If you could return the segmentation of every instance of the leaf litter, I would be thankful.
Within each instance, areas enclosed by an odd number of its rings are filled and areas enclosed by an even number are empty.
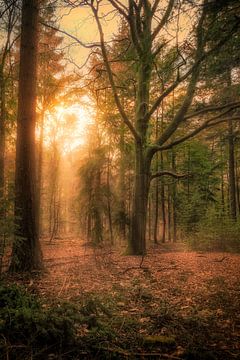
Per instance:
[[[70,241],[58,240],[50,245],[46,243],[43,244],[44,259],[47,272],[41,277],[32,279],[26,284],[29,288],[33,287],[47,302],[59,300],[59,301],[82,302],[89,298],[98,303],[95,315],[109,322],[109,326],[118,333],[118,340],[110,342],[104,343],[103,349],[110,354],[115,354],[120,359],[130,358],[189,359],[240,359],[240,258],[238,254],[214,253],[202,253],[187,251],[182,244],[178,249],[174,243],[152,247],[143,259],[137,256],[124,256],[109,248],[96,249],[82,244],[78,238]],[[79,334],[87,334],[89,330],[85,324],[79,330]],[[111,308],[107,316],[105,308]]]

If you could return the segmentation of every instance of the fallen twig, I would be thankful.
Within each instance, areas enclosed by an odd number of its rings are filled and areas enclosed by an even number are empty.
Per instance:
[[[226,259],[228,259],[228,257],[226,256],[224,256],[220,259],[214,259],[213,262],[222,262]]]

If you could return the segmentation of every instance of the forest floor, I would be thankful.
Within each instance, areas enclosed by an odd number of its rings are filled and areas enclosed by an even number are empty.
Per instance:
[[[143,259],[139,257],[118,255],[115,251],[103,248],[94,249],[76,239],[56,239],[51,245],[44,241],[43,248],[45,264],[47,271],[45,275],[39,278],[30,279],[26,284],[28,288],[38,292],[47,303],[59,301],[69,301],[75,304],[84,304],[88,312],[88,323],[78,327],[78,336],[95,336],[98,352],[95,359],[190,359],[203,360],[220,359],[225,360],[240,359],[240,256],[236,254],[214,252],[210,253],[188,251],[183,244],[170,244],[160,245],[150,249],[148,253]],[[83,352],[81,359],[85,359]]]

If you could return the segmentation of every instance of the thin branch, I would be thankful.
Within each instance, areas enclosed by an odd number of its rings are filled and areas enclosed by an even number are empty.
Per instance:
[[[71,34],[66,31],[60,29],[54,26],[41,21],[39,22],[46,27],[50,28],[54,30],[63,34],[72,39],[82,46],[83,47],[89,49],[97,47],[100,47],[100,44],[98,43],[86,44],[84,43],[75,36]]]
[[[188,177],[188,174],[177,174],[171,171],[161,171],[151,175],[150,180],[150,181],[156,178],[158,178],[164,176],[170,176],[176,179],[178,179]]]
[[[121,103],[117,92],[117,88],[114,79],[110,64],[108,58],[107,52],[105,44],[104,35],[102,28],[102,26],[98,17],[97,9],[95,9],[93,5],[90,5],[96,21],[98,27],[100,38],[101,49],[104,62],[107,72],[115,101],[117,107],[122,118],[124,123],[127,125],[130,130],[136,141],[140,141],[140,137],[139,135],[130,121]]]
[[[146,120],[150,119],[161,103],[172,91],[176,89],[177,86],[189,77],[195,70],[197,68],[201,65],[204,60],[205,60],[211,55],[222,47],[229,39],[231,35],[235,33],[235,32],[239,27],[239,19],[234,25],[231,30],[223,39],[219,41],[219,43],[210,50],[206,52],[203,53],[195,62],[186,73],[181,76],[177,76],[177,77],[174,83],[167,88],[155,101],[148,113],[146,114],[145,119]]]
[[[234,102],[227,104],[226,104],[219,106],[209,106],[194,112],[189,114],[184,117],[184,120],[187,120],[202,114],[204,114],[208,112],[212,112],[224,109],[224,108],[228,108],[228,112],[236,108],[240,107],[240,102],[238,101],[239,102]]]
[[[161,30],[164,27],[168,20],[173,8],[175,0],[169,0],[169,2],[166,10],[160,22],[155,29],[152,34],[152,41],[154,40]],[[153,13],[153,15],[156,10],[158,4],[157,0],[153,6],[152,10],[154,11]]]
[[[178,139],[177,139],[169,144],[161,146],[157,146],[153,145],[151,148],[156,151],[161,151],[168,150],[179,144],[184,142],[197,135],[201,132],[206,129],[217,125],[221,123],[226,122],[229,120],[229,117],[221,119],[219,117],[215,117],[206,121],[200,126],[191,132],[184,136]],[[238,116],[231,117],[231,120],[236,121],[240,120],[240,115]],[[220,120],[212,121],[217,118]]]
[[[17,0],[15,0],[11,2],[0,14],[0,20],[2,18],[7,11],[11,9],[11,7],[15,5],[17,2]]]
[[[126,19],[128,20],[128,11],[127,7],[120,2],[121,1],[115,0],[109,0],[109,1],[114,8]]]

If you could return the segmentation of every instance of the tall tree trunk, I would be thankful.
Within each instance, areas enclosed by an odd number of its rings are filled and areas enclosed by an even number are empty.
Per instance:
[[[151,193],[149,194],[148,205],[148,239],[149,243],[151,242],[152,234],[152,200]]]
[[[108,156],[107,169],[107,204],[108,220],[110,235],[110,242],[113,246],[114,241],[113,238],[113,229],[112,222],[111,201],[110,184],[110,152]]]
[[[126,216],[127,218],[126,209],[126,196],[125,175],[126,170],[125,161],[125,154],[124,133],[124,126],[122,123],[120,130],[120,141],[119,145],[120,151],[120,157],[119,178],[119,219],[120,217],[119,229],[120,235],[123,240],[126,240]]]
[[[0,92],[1,90],[0,97],[0,224],[3,225],[5,221],[6,215],[6,208],[4,198],[5,200],[5,117],[6,113],[5,104],[5,83],[3,70],[1,66],[0,73]],[[5,233],[1,228],[0,233],[0,274],[2,270],[2,263],[5,250]]]
[[[224,170],[225,169],[221,168],[221,211],[223,216],[225,213],[225,200],[224,183]],[[221,161],[223,164],[223,150],[222,139],[220,139],[220,147]]]
[[[166,217],[165,200],[165,187],[163,177],[161,180],[161,186],[160,190],[161,202],[162,220],[162,231],[161,242],[164,243],[165,243],[166,237]],[[163,155],[161,152],[161,170],[163,170]]]
[[[173,181],[172,190],[172,211],[173,229],[173,242],[176,242],[177,240],[177,197],[177,186],[175,178]],[[174,148],[172,151],[172,168],[175,173],[176,171],[176,156]]]
[[[0,69],[0,92],[1,90],[0,97],[0,195],[1,203],[4,196],[4,185],[5,165],[5,121],[6,116],[5,97],[5,82],[4,78],[3,69]]]
[[[44,111],[42,111],[40,117],[41,115],[40,122],[40,130],[39,147],[38,154],[37,173],[37,201],[36,199],[37,205],[37,229],[39,236],[41,232],[41,200],[42,186],[42,182],[43,162],[43,149],[44,129]]]
[[[237,203],[238,217],[240,213],[240,196],[239,181],[239,172],[238,159],[236,159],[236,189]]]
[[[6,83],[5,70],[6,60],[11,47],[11,35],[13,28],[14,24],[13,15],[13,6],[11,5],[9,9],[8,17],[7,34],[5,43],[1,52],[0,75],[0,199],[4,198],[5,192],[4,190],[5,186],[5,151],[6,121]],[[4,208],[1,215],[0,213],[0,218],[5,218],[5,213]]]
[[[16,161],[15,186],[15,219],[16,227],[10,269],[12,271],[24,271],[39,270],[43,268],[42,255],[39,239],[37,231],[36,212],[36,195],[35,142],[36,102],[37,62],[38,32],[38,25],[39,5],[38,0],[23,0],[22,9],[21,41],[20,50],[19,85],[17,128]]]
[[[94,193],[94,197],[93,201],[94,201],[92,214],[93,220],[93,234],[92,238],[93,244],[97,246],[101,244],[103,240],[103,225],[102,212],[100,191],[101,187],[101,170],[97,169],[95,177]]]
[[[169,183],[167,187],[168,191],[167,203],[168,205],[168,241],[170,242],[172,240],[171,231],[171,218],[172,214],[171,210],[172,206],[171,191],[171,186]]]
[[[129,240],[128,253],[135,255],[144,255],[146,251],[146,225],[147,211],[148,197],[150,181],[150,162],[146,160],[144,155],[143,150],[141,145],[136,144],[135,165],[135,174],[133,200],[130,228],[130,236]]]
[[[158,244],[158,230],[159,212],[159,180],[160,179],[156,178],[155,183],[155,206],[154,223],[154,243],[157,244]]]
[[[237,209],[236,204],[236,189],[235,168],[235,163],[234,142],[233,121],[230,119],[228,121],[228,145],[229,165],[229,197],[230,213],[232,220],[236,220]]]
[[[5,223],[6,215],[5,192],[5,122],[6,118],[5,97],[5,87],[4,70],[3,72],[4,65],[4,61],[3,59],[0,69],[0,221],[1,227]],[[6,241],[5,237],[5,232],[0,228],[0,274],[2,269],[2,263],[5,250]]]
[[[157,244],[158,244],[158,231],[159,213],[159,178],[156,178],[155,181],[155,204],[154,223],[154,234],[153,232],[154,239],[154,243]],[[159,135],[159,115],[157,111],[156,123],[156,127],[155,134],[156,140],[158,139]],[[155,168],[156,173],[158,172],[159,168],[159,153],[157,152],[155,156],[156,158],[156,170]]]

